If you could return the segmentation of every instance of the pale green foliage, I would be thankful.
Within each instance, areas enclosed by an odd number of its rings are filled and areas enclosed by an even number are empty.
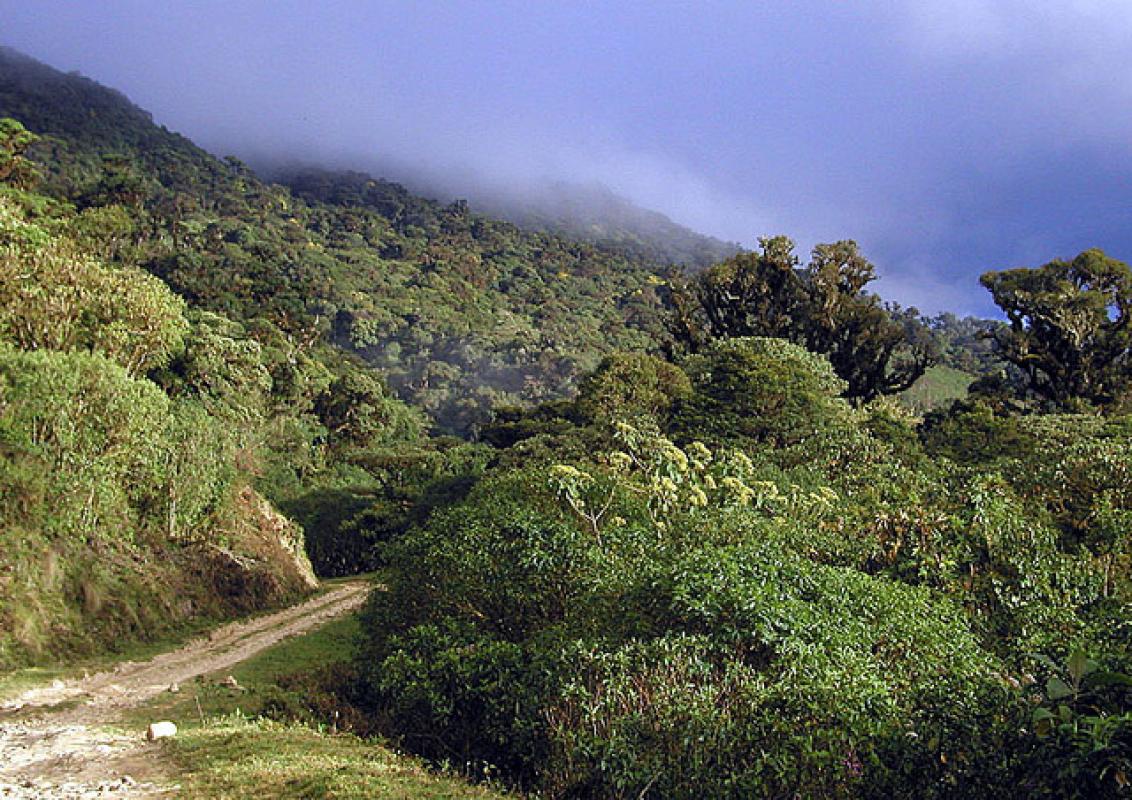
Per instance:
[[[102,352],[136,375],[165,364],[180,345],[185,332],[184,303],[158,279],[137,269],[106,266],[83,252],[64,236],[27,220],[23,212],[6,198],[0,198],[0,338],[23,349],[90,350]]]
[[[130,378],[123,367],[98,354],[75,353],[23,352],[4,347],[0,352],[0,427],[7,452],[38,464],[45,474],[43,483],[28,483],[20,471],[10,471],[5,493],[43,492],[44,526],[54,534],[95,538],[112,529],[128,539],[135,529],[135,510],[130,499],[141,488],[136,481],[149,472],[160,452],[168,399],[152,382]]]
[[[173,365],[173,369],[183,383],[173,385],[174,390],[199,400],[210,413],[239,425],[245,430],[251,430],[263,420],[268,396],[272,388],[272,378],[263,362],[261,345],[248,337],[242,325],[210,312],[196,312],[191,316],[192,325],[183,353]]]
[[[792,484],[781,488],[774,481],[758,479],[754,462],[741,450],[725,449],[714,452],[697,440],[682,449],[655,429],[619,422],[614,425],[614,439],[622,448],[599,457],[597,470],[587,471],[571,465],[561,464],[550,468],[550,480],[555,493],[599,538],[604,524],[624,524],[624,518],[608,515],[618,494],[642,504],[652,526],[662,533],[672,518],[710,508],[747,507],[771,517],[787,513],[797,520],[829,509],[837,499],[837,493],[824,486],[811,490]]]
[[[146,529],[179,539],[204,535],[206,523],[226,504],[234,479],[234,435],[196,403],[181,401],[173,403],[151,381],[131,377],[121,366],[98,354],[17,351],[6,347],[0,349],[0,439],[8,458],[0,480],[0,496],[11,502],[1,504],[9,526],[19,519],[43,529],[51,536],[76,536],[90,541],[111,535],[127,541]]]
[[[208,537],[209,532],[204,525],[226,502],[236,478],[235,455],[237,434],[198,403],[186,401],[172,403],[163,434],[163,445],[154,464],[152,483],[145,485],[151,492],[155,513],[161,514],[165,535],[171,540]]]

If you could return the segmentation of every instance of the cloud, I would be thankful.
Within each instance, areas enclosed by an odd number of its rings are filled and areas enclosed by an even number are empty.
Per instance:
[[[780,0],[763,3],[711,0],[695,5],[637,2],[561,4],[344,3],[327,10],[288,0],[270,5],[200,0],[155,8],[141,0],[101,4],[41,0],[6,6],[5,42],[121,89],[167,124],[220,154],[233,153],[253,163],[288,160],[378,171],[398,180],[419,175],[447,196],[539,187],[544,180],[599,184],[700,231],[753,246],[760,235],[782,233],[797,239],[803,258],[815,242],[854,237],[879,267],[895,299],[931,308],[982,304],[977,274],[1006,265],[1042,262],[1096,244],[1129,259],[1127,164],[1132,154],[1132,3],[1115,0]]]
[[[1090,49],[1115,50],[1125,46],[1132,31],[1132,5],[1115,0],[914,0],[896,7],[896,15],[920,52],[931,57],[965,58],[1008,57],[1042,52],[1051,53],[1072,51],[1077,57],[1090,55],[1074,46],[1088,42]]]
[[[1094,117],[1091,133],[1111,132],[1115,123],[1123,137],[1132,129],[1132,115],[1118,108],[1132,99],[1132,3],[1111,0],[942,0],[935,2],[912,2],[902,6],[896,17],[898,36],[908,56],[936,70],[958,69],[957,77],[989,84],[1010,85],[1030,102],[1033,111],[1056,115],[1081,127],[1082,117]]]

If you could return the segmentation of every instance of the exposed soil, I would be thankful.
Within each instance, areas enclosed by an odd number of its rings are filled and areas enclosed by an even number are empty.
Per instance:
[[[125,662],[106,672],[33,689],[0,703],[0,800],[85,800],[89,798],[129,798],[175,796],[178,787],[171,784],[158,759],[159,745],[145,741],[143,730],[130,735],[114,729],[122,710],[140,705],[159,694],[200,676],[224,670],[289,637],[301,634],[361,607],[372,586],[361,581],[343,584],[325,594],[272,615],[227,625],[182,647],[144,662]]]

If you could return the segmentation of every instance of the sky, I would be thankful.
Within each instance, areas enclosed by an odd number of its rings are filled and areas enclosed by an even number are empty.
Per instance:
[[[927,312],[993,314],[993,304],[976,280],[983,271],[1037,265],[1095,247],[1132,262],[1132,3],[1125,0],[798,0],[668,2],[657,0],[325,2],[0,0],[0,43],[121,90],[163,124],[221,155],[233,154],[253,163],[281,159],[366,168],[380,163],[396,177],[416,174],[451,183],[455,194],[553,180],[597,183],[694,229],[753,248],[761,235],[789,234],[804,256],[815,243],[854,238],[878,268],[880,294]]]

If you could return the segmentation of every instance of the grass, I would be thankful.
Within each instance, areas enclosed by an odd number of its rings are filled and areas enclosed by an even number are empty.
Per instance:
[[[230,717],[206,727],[193,729],[177,736],[166,748],[183,772],[179,779],[181,798],[319,798],[363,799],[502,798],[506,796],[489,788],[430,771],[415,760],[349,735],[331,735],[304,725]]]
[[[206,798],[504,798],[504,793],[435,771],[415,759],[398,754],[381,744],[344,733],[335,733],[332,726],[319,723],[313,715],[305,721],[271,719],[262,714],[290,717],[319,702],[317,682],[303,679],[317,672],[349,669],[361,623],[354,614],[329,623],[305,635],[288,639],[223,673],[218,673],[184,686],[177,694],[166,693],[126,716],[125,723],[137,728],[160,718],[177,722],[180,732],[164,746],[176,771],[181,797]],[[229,688],[219,682],[229,674],[236,678],[240,688]]]
[[[174,720],[181,727],[201,724],[202,719],[219,718],[231,715],[252,716],[262,714],[270,704],[278,705],[281,701],[292,700],[300,703],[305,697],[295,697],[296,691],[282,687],[279,683],[285,678],[349,664],[353,657],[356,638],[360,629],[358,618],[354,614],[330,622],[304,635],[288,639],[225,671],[204,676],[181,687],[181,692],[161,694],[144,707],[130,710],[125,721],[145,725],[157,718]],[[238,688],[231,688],[220,683],[229,675],[237,679]]]
[[[909,389],[898,396],[917,413],[922,414],[935,409],[947,406],[955,400],[965,397],[969,386],[975,379],[974,375],[943,365],[938,365],[931,368]]]
[[[54,668],[37,667],[22,669],[0,676],[0,701],[19,694],[26,690],[49,684],[54,680],[70,678],[77,674],[82,675],[82,670],[74,667],[60,667]]]

